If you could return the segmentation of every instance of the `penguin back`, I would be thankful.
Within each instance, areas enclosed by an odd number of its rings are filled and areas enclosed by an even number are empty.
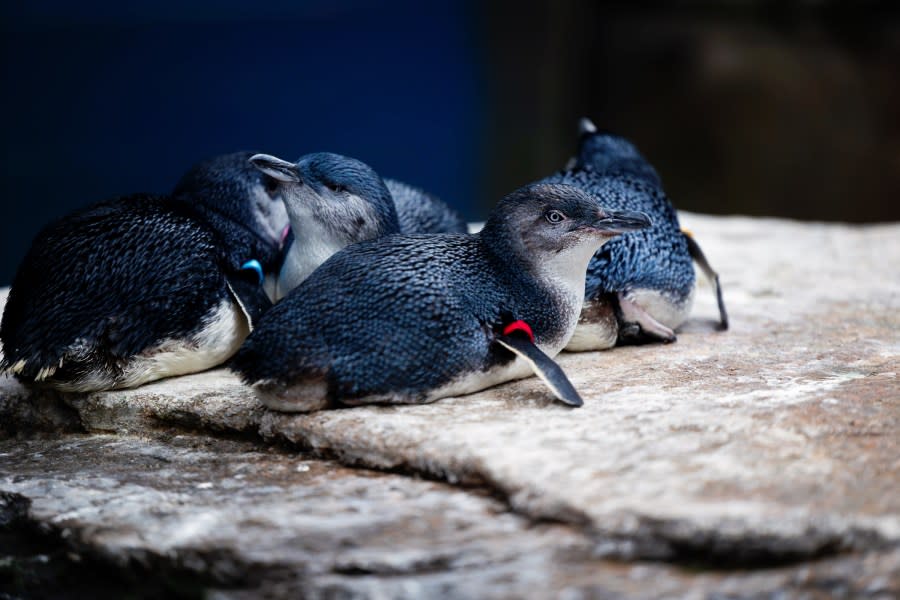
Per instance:
[[[185,204],[163,197],[138,194],[93,205],[50,224],[38,234],[16,272],[0,326],[0,337],[4,350],[4,366],[26,381],[48,376],[48,370],[63,376],[69,363],[107,361],[111,366],[165,339],[183,337],[198,329],[202,319],[227,292],[221,269],[222,251],[215,234]]]

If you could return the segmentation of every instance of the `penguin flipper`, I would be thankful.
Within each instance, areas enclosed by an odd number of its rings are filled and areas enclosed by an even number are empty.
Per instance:
[[[687,243],[690,255],[694,261],[698,264],[705,275],[714,285],[720,316],[720,323],[718,328],[721,332],[727,330],[729,326],[729,321],[723,297],[723,293],[719,275],[712,268],[699,245],[689,233],[681,231]]]
[[[556,398],[568,405],[578,407],[583,405],[582,399],[562,369],[557,363],[538,348],[527,336],[520,333],[513,332],[507,335],[500,336],[495,340],[502,346],[524,359],[531,367],[535,373],[550,389]]]
[[[271,301],[267,295],[264,286],[257,281],[239,274],[226,277],[226,284],[230,293],[246,318],[251,332],[259,319],[272,305]]]

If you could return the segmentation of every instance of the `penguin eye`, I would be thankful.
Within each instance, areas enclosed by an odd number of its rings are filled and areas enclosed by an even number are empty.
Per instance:
[[[342,185],[331,182],[325,182],[326,187],[333,192],[338,193],[344,192],[347,189]]]
[[[565,219],[565,215],[561,212],[557,210],[550,210],[545,213],[545,217],[547,221],[553,224],[559,223]]]
[[[265,192],[270,196],[273,197],[276,195],[279,185],[278,181],[272,177],[263,174],[263,183]]]

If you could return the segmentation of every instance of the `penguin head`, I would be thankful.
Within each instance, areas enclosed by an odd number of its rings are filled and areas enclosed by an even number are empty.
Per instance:
[[[173,196],[188,201],[224,219],[215,219],[219,227],[243,227],[251,231],[270,248],[276,249],[281,246],[290,221],[276,181],[253,167],[247,162],[252,153],[238,152],[216,157],[199,163],[190,169],[180,180],[173,191]]]
[[[650,164],[638,150],[636,146],[623,137],[614,134],[608,131],[599,130],[589,118],[583,118],[579,120],[578,131],[578,148],[577,155],[570,160],[567,169],[588,167],[600,173],[616,172],[628,174],[659,183],[659,176]]]
[[[257,154],[250,158],[250,163],[263,173],[275,180],[285,202],[295,236],[310,241],[321,238],[345,245],[399,232],[399,224],[392,196],[381,177],[368,165],[355,159],[331,153],[316,153],[303,156],[295,164],[269,155]]]
[[[534,264],[572,264],[574,269],[581,268],[581,279],[590,258],[603,243],[620,234],[650,226],[651,222],[648,216],[641,212],[608,210],[601,207],[596,199],[578,188],[570,185],[538,183],[523,187],[502,199],[492,212],[481,234],[489,245],[505,254],[510,252]]]
[[[583,118],[579,120],[578,131],[579,140],[577,161],[582,165],[592,165],[596,167],[598,162],[606,162],[614,160],[645,160],[635,146],[625,138],[615,135],[608,131],[599,130],[589,118]]]

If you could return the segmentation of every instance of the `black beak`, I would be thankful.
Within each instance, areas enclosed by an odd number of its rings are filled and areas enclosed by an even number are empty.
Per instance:
[[[603,216],[594,221],[590,227],[608,234],[618,234],[643,229],[651,226],[652,222],[648,216],[642,212],[632,211],[603,211]]]

